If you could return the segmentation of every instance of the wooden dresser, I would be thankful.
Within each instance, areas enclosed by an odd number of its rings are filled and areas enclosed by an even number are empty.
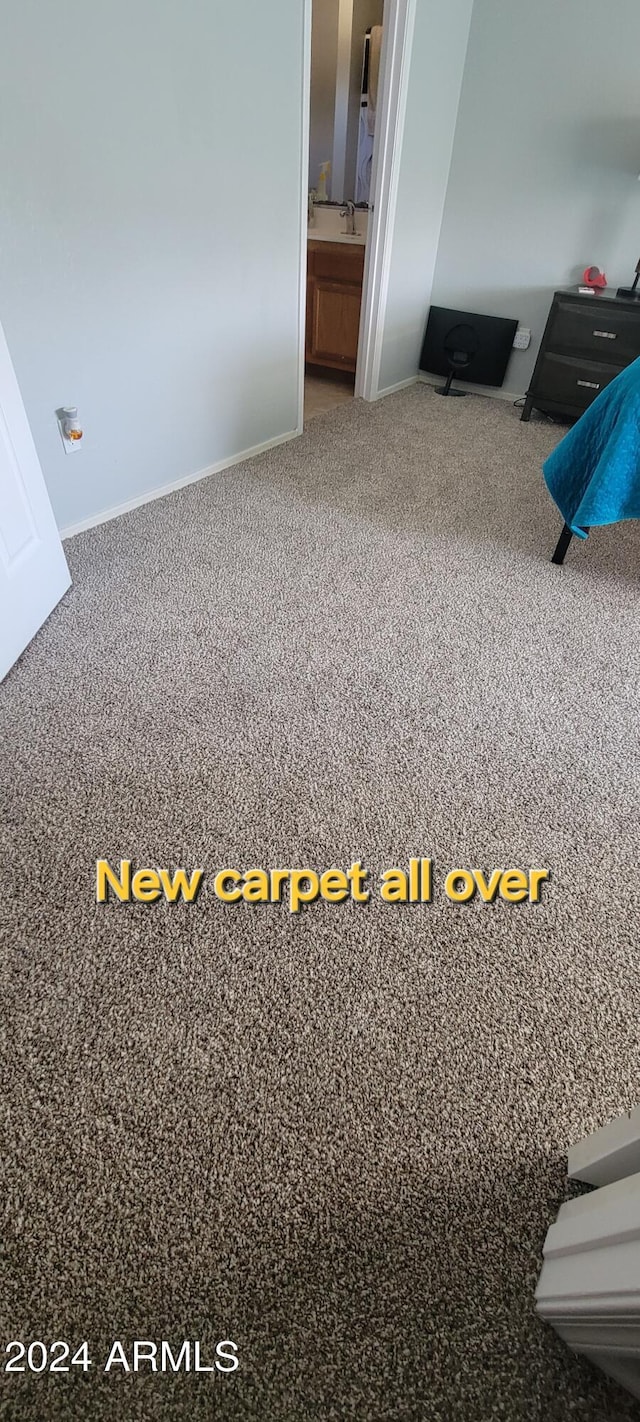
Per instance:
[[[306,335],[306,361],[310,364],[353,372],[356,368],[365,250],[364,244],[352,244],[314,240],[308,241]]]
[[[521,419],[528,422],[533,408],[571,418],[578,418],[608,383],[624,368],[640,355],[640,302],[618,297],[607,289],[594,295],[580,294],[575,287],[555,292],[529,389],[527,393]]]

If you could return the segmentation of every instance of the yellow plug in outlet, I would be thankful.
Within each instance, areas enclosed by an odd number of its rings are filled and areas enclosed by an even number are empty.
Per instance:
[[[83,439],[83,430],[79,420],[77,407],[63,407],[56,412],[62,441],[66,453],[74,452],[82,447],[81,443]]]

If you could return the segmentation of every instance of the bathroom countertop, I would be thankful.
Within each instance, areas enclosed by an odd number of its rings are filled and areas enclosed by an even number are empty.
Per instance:
[[[349,244],[354,245],[366,245],[366,234],[362,233],[353,234],[324,232],[314,230],[313,226],[308,226],[308,241],[314,241]]]

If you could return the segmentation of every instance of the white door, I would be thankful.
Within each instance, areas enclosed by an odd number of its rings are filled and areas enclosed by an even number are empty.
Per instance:
[[[44,622],[71,583],[70,575],[3,331],[0,326],[0,680],[4,676]]]

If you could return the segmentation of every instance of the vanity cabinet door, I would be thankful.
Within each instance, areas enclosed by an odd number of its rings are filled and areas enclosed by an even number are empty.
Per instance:
[[[361,286],[316,276],[312,281],[311,299],[309,303],[309,323],[307,349],[307,359],[318,364],[326,364],[353,371],[356,365],[361,299]]]
[[[364,258],[364,248],[319,242],[309,244],[307,296],[306,358],[309,363],[355,372],[357,356]]]

